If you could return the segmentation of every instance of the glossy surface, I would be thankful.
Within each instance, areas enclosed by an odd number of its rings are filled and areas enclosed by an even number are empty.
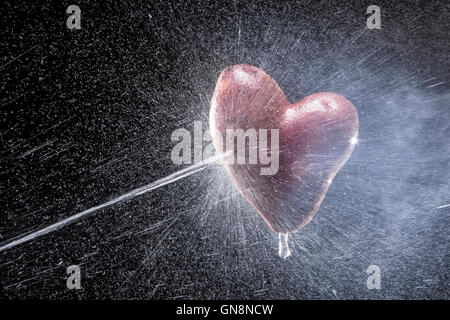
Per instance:
[[[216,150],[220,153],[226,152],[226,146],[218,141],[225,141],[226,129],[269,129],[279,129],[279,171],[273,175],[261,175],[261,164],[258,153],[258,164],[224,164],[229,172],[236,186],[275,232],[286,233],[295,231],[305,226],[313,217],[319,208],[335,175],[349,157],[357,141],[358,129],[358,116],[355,108],[349,100],[335,93],[324,92],[311,95],[291,105],[275,81],[263,71],[255,67],[247,65],[235,65],[225,69],[219,77],[211,103],[210,116],[210,128]]]

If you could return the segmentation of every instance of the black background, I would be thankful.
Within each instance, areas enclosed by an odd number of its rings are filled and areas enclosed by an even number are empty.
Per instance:
[[[3,241],[47,225],[181,169],[170,161],[171,133],[182,126],[192,131],[192,121],[202,119],[206,130],[209,101],[221,69],[233,64],[246,63],[258,66],[275,78],[291,102],[318,91],[335,91],[348,97],[357,108],[360,120],[360,141],[352,156],[336,178],[315,220],[291,238],[293,254],[286,262],[277,257],[277,238],[244,200],[237,194],[219,166],[113,207],[63,229],[0,254],[1,296],[11,298],[50,298],[247,299],[355,299],[449,298],[448,249],[449,207],[436,209],[449,203],[449,90],[449,6],[443,1],[374,2],[312,1],[286,2],[208,1],[173,3],[166,1],[48,1],[18,2],[2,1],[1,63],[0,236]],[[82,290],[72,292],[66,288],[66,267],[77,263],[82,269]],[[371,4],[379,4],[382,11],[382,30],[367,30],[365,9]],[[82,30],[66,29],[66,7],[76,3],[82,10]],[[382,269],[382,290],[368,290],[366,268],[373,263]]]

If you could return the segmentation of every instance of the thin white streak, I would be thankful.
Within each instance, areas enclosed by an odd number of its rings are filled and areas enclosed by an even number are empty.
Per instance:
[[[428,86],[428,88],[433,88],[433,87],[446,83],[444,81]]]
[[[59,229],[72,223],[90,214],[124,200],[128,200],[176,181],[200,171],[206,168],[211,164],[217,162],[227,155],[226,153],[224,154],[215,156],[207,159],[199,163],[173,173],[168,176],[151,183],[135,189],[127,193],[106,202],[83,211],[44,228],[33,232],[27,235],[20,235],[17,239],[5,244],[0,247],[0,252],[10,249],[16,246],[44,235]]]

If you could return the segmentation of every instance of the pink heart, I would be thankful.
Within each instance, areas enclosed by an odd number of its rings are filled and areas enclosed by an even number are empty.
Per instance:
[[[273,175],[262,175],[261,168],[268,168],[268,164],[262,164],[261,153],[257,154],[257,164],[236,164],[236,149],[233,159],[235,163],[224,163],[237,188],[274,231],[284,234],[301,229],[310,221],[318,210],[335,175],[349,157],[357,141],[358,129],[358,116],[355,108],[349,100],[335,93],[327,92],[313,94],[294,104],[289,103],[281,89],[271,77],[259,68],[248,65],[236,65],[225,68],[219,77],[211,103],[210,114],[210,130],[216,151],[220,154],[226,153],[226,136],[226,129],[255,129],[258,133],[262,129],[268,129],[268,150],[272,148],[271,136],[272,129],[279,129],[279,170]],[[245,143],[246,155],[255,146]],[[259,143],[256,148],[262,149]]]

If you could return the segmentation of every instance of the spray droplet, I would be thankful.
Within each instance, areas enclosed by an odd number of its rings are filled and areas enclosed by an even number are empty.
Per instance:
[[[288,241],[288,233],[279,233],[279,256],[284,259],[285,259],[291,255],[291,252],[289,248]]]

